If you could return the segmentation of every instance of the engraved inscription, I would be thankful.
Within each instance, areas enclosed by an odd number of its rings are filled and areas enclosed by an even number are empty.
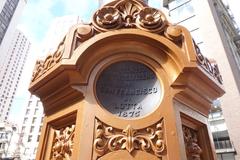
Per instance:
[[[100,102],[105,109],[114,114],[120,117],[129,118],[135,118],[144,116],[149,113],[153,111],[157,106],[160,100],[161,96],[161,88],[160,83],[155,74],[152,70],[145,65],[137,62],[131,61],[122,61],[113,64],[106,68],[101,74],[98,79],[96,89],[97,93],[97,97]]]

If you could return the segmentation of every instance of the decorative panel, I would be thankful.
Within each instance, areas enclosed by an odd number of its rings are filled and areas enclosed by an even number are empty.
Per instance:
[[[131,127],[131,125],[126,126],[126,128],[122,130],[123,129],[118,129],[104,123],[97,119],[95,121],[95,128],[94,147],[94,151],[98,156],[96,157],[100,157],[108,153],[119,150],[127,150],[130,154],[135,151],[139,150],[150,153],[160,158],[161,159],[163,155],[167,154],[166,153],[166,147],[164,133],[164,122],[162,118],[160,121],[153,125],[146,128],[141,129],[137,130]]]
[[[74,136],[75,132],[75,125],[71,125],[60,129],[55,130],[53,144],[51,151],[51,160],[70,160],[72,155],[74,142],[73,141]]]
[[[184,125],[182,127],[183,131],[183,135],[185,144],[187,159],[188,160],[204,160],[201,158],[202,150],[198,142],[198,131],[188,127]]]

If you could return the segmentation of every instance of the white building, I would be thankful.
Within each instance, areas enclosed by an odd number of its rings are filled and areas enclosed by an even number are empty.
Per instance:
[[[43,109],[42,105],[40,101],[37,97],[33,96],[30,96],[27,107],[26,106],[25,114],[21,131],[19,143],[19,150],[21,159],[26,160],[34,160],[37,149],[38,144],[41,130],[42,126],[43,118]]]
[[[23,33],[18,30],[16,30],[13,34],[12,40],[10,41],[8,46],[9,46],[5,53],[7,53],[3,59],[2,65],[0,71],[0,119],[2,119],[7,120],[9,115],[10,108],[12,104],[13,99],[21,76],[26,59],[30,49],[30,43]]]
[[[5,57],[8,53],[9,48],[9,44],[12,42],[15,30],[21,15],[23,9],[27,2],[27,0],[0,0],[0,54],[0,72],[2,67],[4,60],[5,62]]]
[[[220,105],[220,103],[217,99],[216,103],[217,102],[212,108],[210,115],[209,113],[209,118],[210,128],[212,132],[215,146],[217,154],[219,160],[234,160],[234,155],[236,152],[234,145],[230,139],[228,131],[223,114],[222,109]]]
[[[1,121],[0,124],[0,159],[9,158],[9,159],[18,158],[18,154],[17,156],[15,152],[17,146],[19,134],[18,133],[18,128],[16,127],[17,126],[6,121]]]
[[[21,159],[26,160],[35,160],[36,153],[42,125],[44,115],[43,114],[43,109],[42,105],[40,101],[37,97],[31,95],[29,99],[28,103],[25,109],[25,114],[21,131],[20,142],[21,146],[20,147]],[[51,53],[54,52],[58,45],[62,40],[70,28],[74,25],[82,22],[79,18],[79,16],[75,16],[71,15],[72,16],[57,17],[52,23],[49,28],[44,41],[43,44],[44,48],[43,51],[46,56],[49,52]]]

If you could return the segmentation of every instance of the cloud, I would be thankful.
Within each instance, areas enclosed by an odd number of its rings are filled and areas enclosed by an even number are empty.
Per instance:
[[[82,20],[86,21],[84,22],[89,21],[91,16],[97,8],[98,6],[98,1],[96,0],[73,0],[69,1],[63,0],[37,0],[33,1],[28,1],[28,2],[23,13],[21,21],[19,25],[18,24],[18,28],[22,31],[30,38],[33,43],[39,43],[43,40],[48,28],[55,17],[59,16],[72,15],[79,15]]]

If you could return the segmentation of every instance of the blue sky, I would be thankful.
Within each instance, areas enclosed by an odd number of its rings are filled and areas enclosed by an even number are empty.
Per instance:
[[[48,28],[52,20],[56,17],[58,17],[66,15],[79,15],[85,22],[89,21],[91,16],[98,7],[98,5],[97,0],[70,0],[72,1],[66,0],[28,0],[28,2],[23,12],[22,18],[18,27],[19,28],[32,40],[30,41],[41,43]]]
[[[50,25],[54,18],[66,15],[79,15],[84,22],[89,22],[94,12],[98,7],[98,0],[29,0],[22,14],[22,17],[18,26],[19,29],[23,31],[32,43],[32,47],[28,57],[22,77],[19,86],[13,105],[10,115],[10,119],[16,122],[20,122],[20,120],[15,118],[17,114],[19,119],[23,114],[24,109],[27,104],[27,101],[29,97],[29,94],[27,90],[30,80],[32,73],[33,68],[36,60],[42,53],[40,53],[42,48],[41,44],[45,37],[45,35]],[[240,2],[239,0],[223,0],[228,2],[231,10],[232,10],[236,20],[240,27],[240,14],[239,10]],[[152,5],[155,3],[159,4],[159,0],[152,0]],[[110,0],[103,0],[108,1]]]

